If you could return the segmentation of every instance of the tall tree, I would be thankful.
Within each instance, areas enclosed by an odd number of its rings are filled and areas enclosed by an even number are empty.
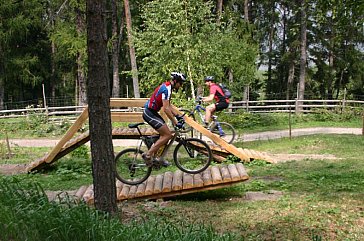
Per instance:
[[[129,0],[124,0],[125,10],[126,26],[127,24],[128,40],[129,46],[130,58],[132,70],[132,74],[133,84],[134,94],[135,98],[140,98],[139,84],[138,73],[136,58],[135,52],[134,41],[132,31],[132,23],[130,9]]]
[[[113,79],[112,84],[113,82],[112,89],[112,97],[116,97],[116,98],[120,96],[120,88],[119,67],[119,52],[120,46],[118,26],[118,9],[117,7],[118,5],[116,0],[112,0],[111,2],[112,14],[112,36],[111,40],[112,50],[112,75]],[[122,25],[121,23],[120,31],[120,35],[121,35]]]
[[[87,0],[87,42],[88,64],[87,93],[89,108],[89,117],[90,135],[92,159],[92,169],[95,204],[97,209],[113,214],[117,213],[116,196],[116,191],[114,155],[112,140],[110,104],[109,96],[110,90],[110,84],[108,70],[107,41],[106,22],[106,0]]]
[[[306,49],[307,42],[307,12],[306,14],[307,9],[306,0],[301,0],[300,3],[301,3],[300,7],[301,15],[301,22],[300,43],[300,65],[299,82],[298,95],[297,100],[298,98],[299,103],[303,103],[299,101],[304,100],[305,88],[306,71],[307,53],[307,47]],[[302,110],[302,107],[298,107],[298,111]]]

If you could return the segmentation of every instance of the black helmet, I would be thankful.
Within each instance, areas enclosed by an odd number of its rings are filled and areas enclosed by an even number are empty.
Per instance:
[[[185,74],[177,72],[172,72],[171,75],[171,79],[181,83],[184,83],[186,81],[186,77]]]
[[[214,81],[214,76],[206,76],[204,80],[206,81],[204,82],[210,81]]]

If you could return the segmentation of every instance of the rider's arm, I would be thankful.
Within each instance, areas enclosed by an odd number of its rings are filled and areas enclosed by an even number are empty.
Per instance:
[[[202,101],[205,102],[211,102],[214,98],[214,94],[210,94],[210,95],[206,97],[202,97]]]
[[[172,121],[173,125],[176,125],[177,123],[177,119],[176,121],[175,115],[171,107],[170,102],[169,100],[164,100],[164,99],[162,100],[163,106],[163,110],[169,119]]]

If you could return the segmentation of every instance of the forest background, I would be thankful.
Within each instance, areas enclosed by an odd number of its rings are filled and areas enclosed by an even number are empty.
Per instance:
[[[178,96],[194,98],[206,75],[214,75],[218,81],[229,85],[235,99],[337,99],[343,96],[356,100],[364,100],[364,63],[363,59],[364,21],[364,5],[362,1],[316,0],[275,1],[261,0],[246,0],[242,1],[226,0],[208,1],[196,0],[120,1],[110,0],[106,14],[108,21],[108,50],[110,65],[110,97],[146,97],[159,84],[169,78],[170,71],[181,71],[188,75],[189,82]],[[15,108],[19,105],[37,104],[43,100],[43,87],[49,106],[76,105],[87,105],[86,90],[87,69],[86,22],[85,0],[30,0],[26,1],[2,0],[0,6],[0,110]]]

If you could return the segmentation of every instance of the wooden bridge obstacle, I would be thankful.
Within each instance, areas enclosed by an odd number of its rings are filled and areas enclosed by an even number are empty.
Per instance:
[[[128,185],[118,181],[116,182],[117,192],[117,201],[144,199],[152,200],[192,193],[226,187],[248,180],[249,177],[242,163],[235,163],[237,164],[219,165],[211,166],[200,174],[188,174],[178,170],[174,172],[164,172],[166,173],[151,176],[144,182],[138,185]],[[75,195],[77,200],[81,200],[89,204],[93,204],[94,200],[93,185],[79,187]]]
[[[192,118],[185,116],[186,123],[213,141],[216,145],[210,145],[213,155],[215,161],[223,164],[213,165],[203,172],[199,174],[188,174],[178,170],[173,173],[169,171],[161,174],[150,176],[146,181],[141,184],[132,186],[117,181],[117,200],[120,201],[134,199],[156,199],[215,189],[232,185],[250,179],[242,163],[228,164],[224,164],[223,161],[228,155],[234,155],[238,157],[243,161],[249,161],[253,159],[259,159],[274,163],[273,159],[266,154],[252,150],[237,148],[233,145],[227,143],[222,139],[197,123]],[[88,110],[87,106],[84,110],[53,149],[43,157],[27,165],[26,171],[30,172],[38,170],[54,162],[90,140],[89,132],[78,134],[78,130],[84,125],[88,118]],[[148,99],[132,99],[118,98],[116,99],[110,99],[111,115],[112,122],[143,122],[141,111],[125,111],[125,108],[141,108]],[[113,139],[135,139],[139,138],[139,134],[136,129],[122,128],[114,128],[112,132]],[[94,199],[93,194],[93,185],[80,187],[76,193],[75,197],[92,205]],[[141,131],[143,135],[147,135],[156,134],[155,129],[142,127]],[[172,106],[175,110],[181,114],[176,107]]]
[[[77,135],[78,130],[83,126],[88,119],[88,108],[87,106],[66,133],[51,151],[41,158],[28,164],[26,170],[28,172],[38,170],[54,162],[90,140],[89,133],[87,132]],[[229,155],[234,155],[246,162],[255,159],[261,159],[271,163],[275,161],[265,153],[259,152],[253,150],[238,148],[231,144],[226,143],[225,141],[202,126],[189,117],[185,115],[185,122],[198,131],[212,140],[217,145],[210,145],[211,148],[214,155],[214,160],[220,162]],[[142,108],[147,100],[146,98],[110,98],[111,118],[112,122],[143,122],[141,111],[127,111],[127,108]],[[136,129],[122,128],[117,128],[112,130],[113,139],[134,139],[139,138],[139,134]],[[156,133],[152,128],[141,128],[142,134],[144,135],[148,135]],[[176,112],[183,114],[174,106],[172,106]]]

